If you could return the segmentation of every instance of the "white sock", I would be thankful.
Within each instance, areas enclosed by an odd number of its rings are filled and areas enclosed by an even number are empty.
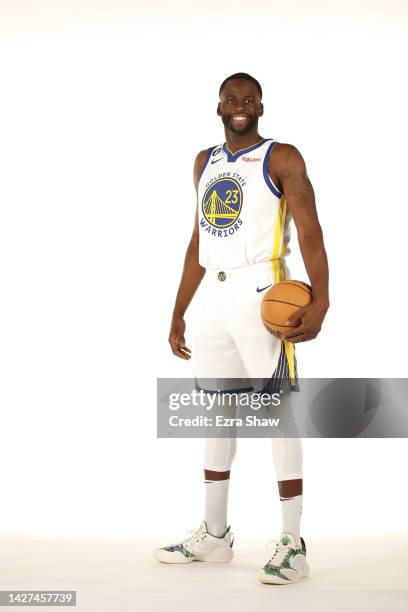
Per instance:
[[[300,524],[302,509],[303,495],[300,495],[292,497],[286,498],[280,496],[282,512],[282,533],[286,532],[290,533],[294,536],[299,547],[301,547],[300,534]]]
[[[208,533],[216,537],[220,537],[223,536],[227,528],[227,507],[228,501],[229,479],[223,480],[205,480],[205,520],[207,525]]]

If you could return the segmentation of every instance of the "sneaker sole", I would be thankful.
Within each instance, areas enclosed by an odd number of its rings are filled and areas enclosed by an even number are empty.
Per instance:
[[[196,561],[215,563],[226,563],[231,561],[233,557],[233,551],[230,549],[217,549],[208,554],[200,556],[186,557],[181,552],[172,552],[159,549],[153,552],[153,557],[157,560],[163,563],[174,564],[184,564]]]

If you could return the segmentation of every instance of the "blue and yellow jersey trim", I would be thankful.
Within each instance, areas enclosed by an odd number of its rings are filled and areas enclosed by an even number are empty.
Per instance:
[[[282,194],[280,200],[276,219],[271,258],[271,263],[276,284],[286,279],[282,258],[286,255],[286,246],[284,243],[284,234],[287,211],[286,197]],[[289,341],[283,340],[290,379],[291,383],[296,387],[298,381],[296,364],[295,349],[294,344]]]
[[[208,148],[208,151],[205,162],[201,171],[198,178],[198,185],[199,183],[201,178],[207,166],[211,155],[213,151],[216,147],[215,146]]]
[[[282,194],[277,187],[273,182],[269,175],[269,161],[271,152],[274,146],[279,143],[277,141],[273,141],[269,146],[266,152],[263,163],[263,175],[266,183],[269,188],[276,197],[281,198]]]

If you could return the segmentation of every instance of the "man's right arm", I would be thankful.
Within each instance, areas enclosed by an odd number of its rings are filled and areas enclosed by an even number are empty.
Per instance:
[[[193,233],[186,252],[182,274],[173,312],[170,332],[169,337],[169,341],[173,354],[183,359],[189,360],[191,356],[191,350],[186,347],[184,335],[185,333],[185,326],[184,315],[205,273],[205,269],[199,263],[199,241],[198,210],[196,210]],[[194,181],[196,192],[198,194],[198,184],[200,176],[208,155],[208,149],[200,152],[195,159],[194,168]]]

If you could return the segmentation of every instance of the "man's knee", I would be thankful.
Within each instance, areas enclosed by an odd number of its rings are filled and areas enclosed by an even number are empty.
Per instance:
[[[219,472],[224,473],[229,472],[236,453],[236,438],[207,438],[206,441],[205,446],[204,469],[208,471]]]

